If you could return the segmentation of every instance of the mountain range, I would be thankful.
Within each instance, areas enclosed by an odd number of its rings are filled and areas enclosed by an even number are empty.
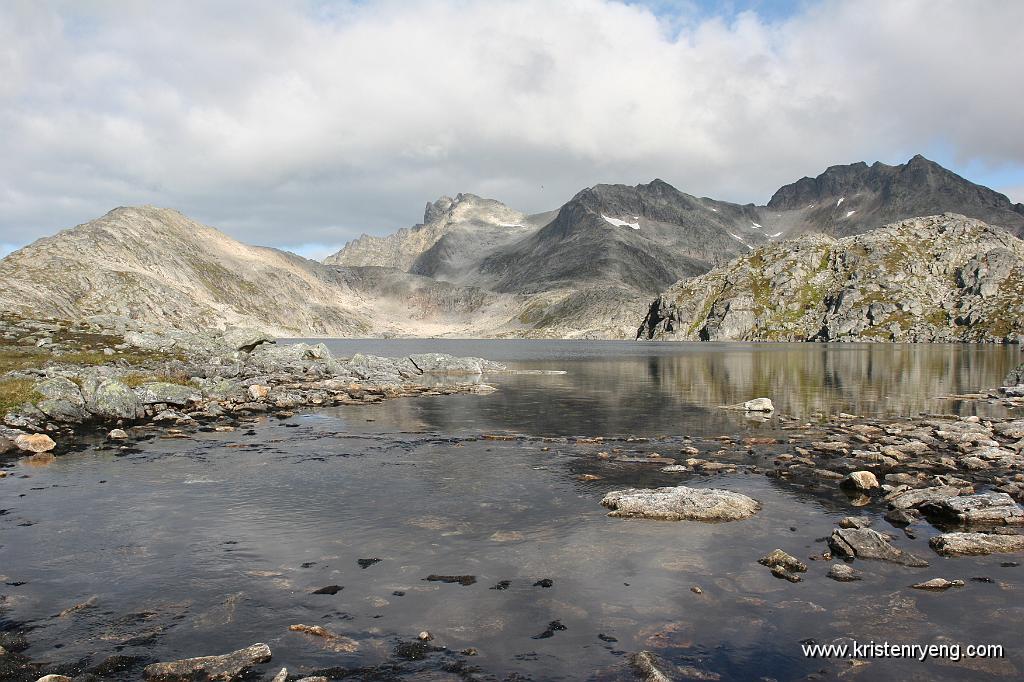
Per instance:
[[[191,329],[228,324],[254,325],[279,334],[340,336],[431,335],[495,337],[633,338],[652,300],[679,281],[700,276],[764,248],[789,250],[794,240],[860,235],[897,221],[951,211],[1001,227],[1018,236],[1024,234],[1024,207],[989,189],[973,183],[918,155],[900,166],[856,164],[830,167],[816,178],[804,178],[779,189],[765,206],[737,204],[689,195],[660,180],[635,186],[601,185],[583,189],[557,210],[530,216],[494,200],[463,193],[426,204],[422,223],[387,236],[362,236],[319,263],[279,250],[245,245],[172,210],[151,207],[119,208],[100,218],[33,243],[0,261],[0,305],[25,314],[74,318],[111,314]]]

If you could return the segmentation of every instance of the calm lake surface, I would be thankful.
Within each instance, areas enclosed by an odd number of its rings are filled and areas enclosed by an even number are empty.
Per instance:
[[[1021,356],[1016,348],[955,346],[672,344],[596,342],[333,340],[326,343],[337,356],[359,352],[395,356],[428,351],[487,357],[519,369],[567,371],[564,375],[490,375],[495,394],[427,397],[246,420],[234,433],[194,432],[170,440],[162,430],[140,430],[127,450],[96,444],[41,468],[14,461],[0,487],[0,645],[18,644],[32,660],[52,663],[46,672],[85,670],[115,655],[131,657],[110,679],[139,679],[144,662],[223,653],[261,641],[271,645],[274,661],[259,670],[267,679],[284,665],[294,674],[332,668],[338,679],[632,680],[627,655],[642,649],[724,680],[802,679],[824,669],[827,678],[881,680],[1020,679],[1024,672],[1019,630],[1024,614],[1024,567],[1003,565],[1020,556],[941,559],[926,544],[936,530],[922,523],[913,539],[890,527],[875,508],[856,509],[841,495],[815,493],[756,473],[672,476],[646,464],[603,464],[596,455],[617,446],[641,456],[654,452],[681,459],[684,445],[713,452],[715,436],[779,431],[777,421],[757,422],[717,407],[759,396],[772,396],[780,412],[811,420],[817,412],[898,416],[922,412],[1006,415],[988,402],[939,399],[995,386]],[[756,559],[777,546],[803,559],[819,553],[839,518],[861,513],[897,536],[896,544],[932,561],[926,570],[858,560],[863,581],[843,584],[825,578],[829,562],[812,562],[802,584],[774,579]],[[738,490],[759,500],[764,509],[750,520],[721,524],[608,519],[598,501],[609,490],[683,483]],[[857,669],[842,661],[810,660],[801,656],[800,641],[830,642],[838,637],[899,643],[998,643],[1007,646],[1005,659],[946,661],[875,660]],[[935,577],[963,578],[967,586],[937,594],[908,589],[909,584]],[[312,636],[287,630],[297,623],[323,626],[358,643],[358,649]],[[433,633],[436,649],[402,647],[423,630]],[[470,585],[423,580],[431,575],[474,576]],[[480,434],[518,433],[514,441],[483,440]],[[575,443],[569,436],[606,436],[601,444]],[[310,593],[330,585],[344,587],[334,595]]]

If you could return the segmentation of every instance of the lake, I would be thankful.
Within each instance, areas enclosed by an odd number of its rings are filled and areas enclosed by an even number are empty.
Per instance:
[[[275,655],[262,672],[327,670],[338,679],[633,680],[628,654],[646,649],[707,679],[803,679],[821,669],[850,680],[1020,679],[1024,658],[1017,644],[1024,610],[1024,570],[1008,555],[943,560],[926,543],[938,531],[922,523],[913,539],[888,525],[878,505],[855,508],[841,495],[825,494],[761,475],[748,466],[730,475],[671,475],[647,464],[608,463],[602,451],[683,458],[684,447],[713,453],[717,437],[784,434],[781,419],[757,420],[718,407],[760,396],[772,397],[780,414],[811,422],[823,414],[849,413],[885,417],[931,413],[1007,416],[1006,408],[984,401],[942,398],[993,387],[1021,357],[1016,348],[967,346],[713,344],[541,341],[329,340],[335,355],[446,352],[498,360],[515,369],[561,371],[566,374],[496,374],[483,377],[497,392],[416,398],[241,420],[235,432],[190,431],[172,439],[159,429],[135,429],[125,450],[97,441],[44,467],[17,460],[0,483],[0,643],[70,672],[83,671],[117,655],[106,679],[139,679],[143,663],[225,652],[266,641]],[[761,501],[762,511],[746,521],[712,524],[609,518],[598,502],[610,490],[680,484],[736,490]],[[865,579],[845,584],[826,579],[829,561],[813,561],[839,519],[852,513],[868,517],[906,549],[931,560],[927,570],[857,560]],[[801,641],[829,642],[838,637],[905,643],[1000,643],[1008,646],[1005,659],[947,661],[872,660],[857,668],[844,661],[803,658]],[[756,559],[777,547],[807,561],[810,567],[801,584],[775,579]],[[911,590],[908,585],[934,577],[963,578],[968,585],[940,593]],[[334,641],[288,630],[294,624],[319,625],[339,635]],[[431,576],[464,576],[464,584],[426,579]],[[434,635],[429,644],[413,644],[421,630]],[[335,594],[312,594],[331,585]]]

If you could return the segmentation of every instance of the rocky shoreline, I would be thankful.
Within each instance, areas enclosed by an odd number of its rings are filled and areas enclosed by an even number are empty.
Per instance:
[[[907,589],[937,591],[966,586],[950,557],[996,554],[1012,559],[1024,551],[1024,417],[993,419],[931,415],[882,419],[842,413],[802,419],[774,412],[769,401],[760,399],[748,416],[762,424],[756,435],[724,434],[716,438],[587,436],[542,438],[512,433],[483,433],[465,440],[509,441],[545,452],[572,452],[572,471],[580,481],[624,485],[594,499],[624,524],[641,517],[667,523],[736,523],[762,512],[758,499],[716,487],[715,482],[733,476],[761,475],[784,487],[810,493],[847,513],[812,555],[798,556],[806,537],[749,559],[788,584],[827,578],[838,583],[872,580],[871,562],[884,562],[908,571]],[[322,344],[279,345],[257,331],[236,329],[208,334],[143,330],[114,319],[71,324],[54,320],[31,321],[3,318],[1,336],[10,357],[40,365],[9,369],[2,380],[28,387],[30,399],[6,411],[0,434],[0,454],[47,459],[97,434],[127,446],[158,427],[169,437],[189,438],[189,431],[231,430],[248,416],[270,413],[290,416],[295,409],[374,403],[393,397],[493,391],[487,384],[467,382],[466,377],[507,370],[490,361],[429,353],[396,359],[361,355],[335,359]],[[267,664],[273,656],[267,644],[255,644],[239,651],[166,662],[151,662],[142,672],[147,679],[339,679],[350,671],[331,669],[296,676]],[[714,671],[692,668],[684,671],[650,651],[638,651],[628,659],[639,678],[651,681],[697,675],[718,680]],[[1013,410],[1024,408],[1024,385],[1016,385],[956,398],[995,401]],[[0,664],[21,680],[46,672],[13,648],[0,649]],[[901,544],[937,531],[928,544],[930,556]],[[436,653],[445,649],[432,645],[425,640],[398,645]],[[317,626],[300,626],[315,637],[344,638]],[[633,488],[637,476],[657,482],[655,487]],[[1020,380],[1024,365],[1007,376],[1007,385]],[[52,676],[40,678],[52,682],[73,678]]]
[[[494,389],[478,380],[484,372],[505,372],[504,365],[479,358],[462,358],[432,353],[393,358],[357,354],[350,358],[334,358],[324,344],[277,344],[273,338],[253,329],[238,328],[202,333],[147,329],[122,318],[97,318],[75,323],[53,319],[31,320],[7,316],[0,317],[0,368],[9,370],[0,376],[0,457],[26,455],[42,458],[73,448],[82,437],[104,432],[111,441],[128,439],[127,429],[137,425],[157,425],[172,429],[187,426],[231,430],[230,421],[245,415],[265,413],[287,414],[294,409],[374,403],[397,397],[489,392]]]

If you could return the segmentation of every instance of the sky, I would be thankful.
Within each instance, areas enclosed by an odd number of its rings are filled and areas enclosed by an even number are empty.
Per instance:
[[[385,234],[421,221],[425,202],[463,191],[493,197],[527,213],[555,209],[583,188],[604,182],[634,184],[660,178],[694,195],[764,204],[778,187],[834,165],[858,161],[902,163],[918,152],[971,179],[1024,202],[1024,89],[1020,88],[1020,45],[1024,43],[1024,3],[1017,0],[800,0],[647,0],[223,0],[168,2],[97,0],[5,0],[0,12],[0,254],[123,205],[153,204],[177,209],[242,240],[321,258],[361,234]]]

